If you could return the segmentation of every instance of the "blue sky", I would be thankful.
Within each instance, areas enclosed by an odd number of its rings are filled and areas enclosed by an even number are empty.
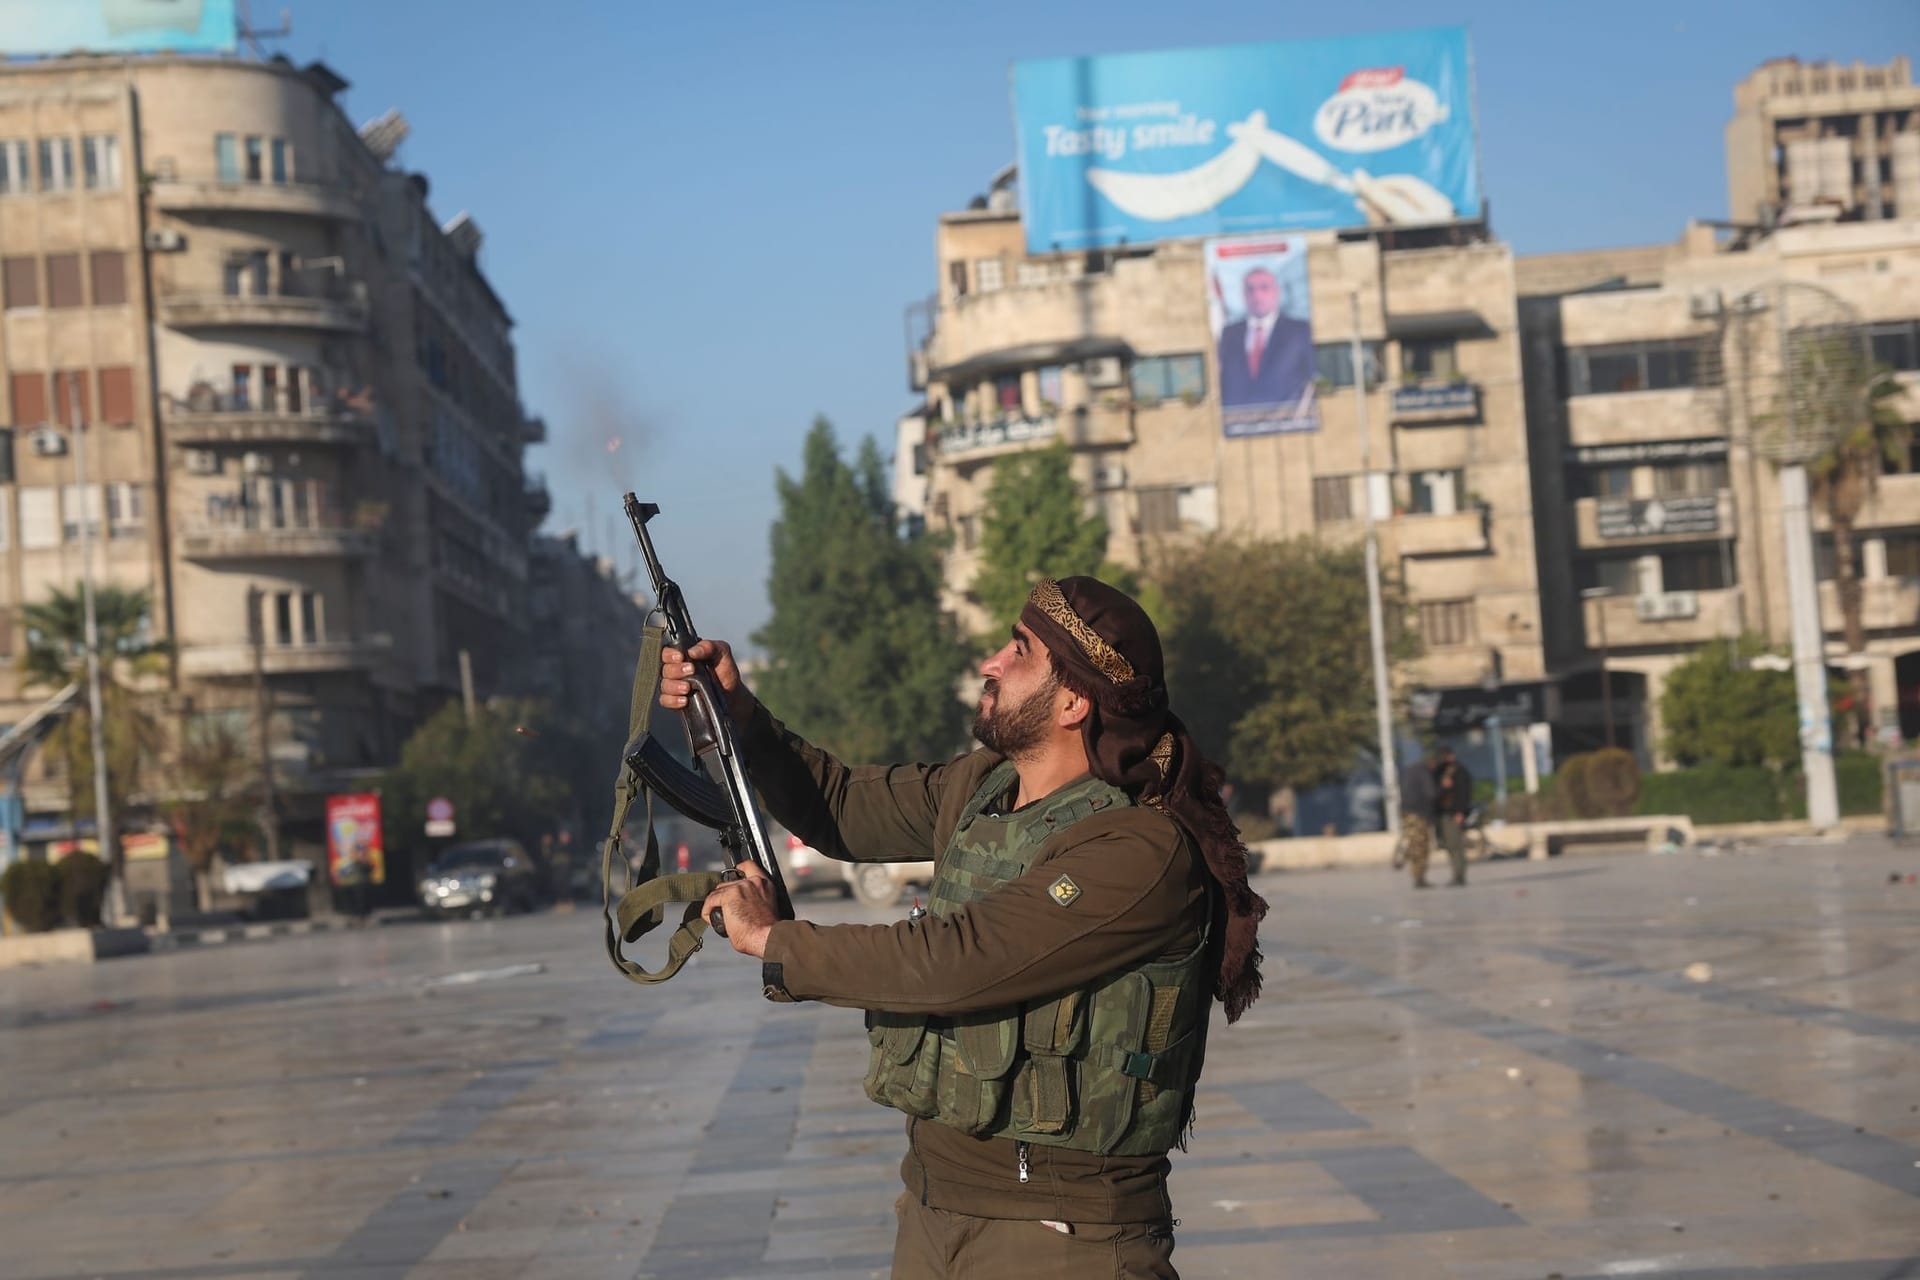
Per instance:
[[[774,467],[793,466],[813,416],[826,413],[849,448],[868,431],[890,444],[893,420],[913,402],[906,385],[902,309],[934,289],[933,230],[939,213],[962,207],[1013,154],[1008,67],[1019,58],[1336,35],[1458,22],[1469,26],[1476,61],[1482,168],[1494,230],[1523,253],[1675,239],[1688,216],[1725,216],[1722,134],[1735,82],[1768,56],[1881,60],[1920,52],[1920,7],[1911,0],[1561,3],[1543,0],[1446,5],[1380,0],[1366,6],[1105,0],[1099,3],[746,1],[727,5],[569,0],[294,0],[290,57],[323,57],[354,84],[344,100],[356,124],[398,106],[415,128],[399,159],[429,175],[438,217],[469,210],[488,234],[482,262],[516,317],[524,398],[549,423],[552,442],[529,456],[555,492],[554,528],[592,523],[591,544],[601,547],[624,487],[662,504],[661,549],[707,633],[741,639],[763,620]]]

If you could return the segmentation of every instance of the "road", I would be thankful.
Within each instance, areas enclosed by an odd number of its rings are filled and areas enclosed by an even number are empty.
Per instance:
[[[1920,1275],[1920,885],[1888,880],[1920,869],[1920,849],[1861,839],[1719,854],[1592,856],[1478,867],[1471,888],[1414,893],[1384,871],[1267,876],[1266,996],[1236,1028],[1216,1024],[1191,1152],[1176,1156],[1177,1261],[1192,1278],[1691,1276],[1692,1280],[1863,1280]],[[763,1002],[755,963],[712,949],[664,989],[629,986],[604,962],[596,915],[586,910],[488,922],[400,925],[0,976],[0,1276],[162,1280],[246,1277],[817,1277],[885,1274],[902,1136],[897,1119],[860,1095],[865,1043],[857,1013]],[[807,901],[802,911],[821,921],[882,919],[853,903]]]

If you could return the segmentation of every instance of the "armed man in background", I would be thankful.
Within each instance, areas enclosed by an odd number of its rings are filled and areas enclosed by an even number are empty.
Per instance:
[[[1212,999],[1235,1021],[1260,992],[1257,928],[1268,907],[1248,885],[1246,852],[1220,799],[1220,777],[1170,710],[1155,627],[1132,598],[1090,577],[1037,584],[1007,644],[981,665],[986,681],[974,730],[983,748],[942,764],[848,767],[784,729],[747,690],[726,644],[708,640],[663,654],[661,705],[685,707],[695,663],[707,664],[728,699],[755,786],[774,817],[818,850],[849,860],[938,860],[927,918],[876,927],[777,920],[769,880],[748,862],[744,880],[719,886],[702,910],[722,909],[734,949],[760,959],[768,999],[817,1001],[866,1010],[872,1048],[866,1093],[909,1115],[894,1277],[1173,1277],[1173,1214],[1166,1184],[1170,1148],[1183,1141],[1202,1064]]]

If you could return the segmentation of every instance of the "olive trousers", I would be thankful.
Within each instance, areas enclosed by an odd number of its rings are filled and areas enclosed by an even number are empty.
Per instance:
[[[912,1193],[903,1193],[896,1203],[898,1230],[892,1267],[892,1280],[1086,1280],[1091,1277],[1116,1280],[1179,1280],[1171,1259],[1175,1244],[1170,1224],[1067,1224],[1067,1231],[1045,1222],[978,1218],[925,1206]]]

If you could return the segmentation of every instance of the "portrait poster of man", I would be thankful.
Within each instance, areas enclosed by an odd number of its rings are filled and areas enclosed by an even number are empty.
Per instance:
[[[1303,236],[1267,236],[1258,238],[1208,241],[1205,246],[1211,328],[1215,338],[1217,376],[1223,429],[1228,437],[1317,430],[1319,425],[1315,385],[1315,356],[1310,321],[1306,242]]]

